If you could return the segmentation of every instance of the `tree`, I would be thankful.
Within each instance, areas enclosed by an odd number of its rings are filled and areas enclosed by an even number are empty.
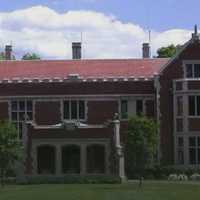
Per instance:
[[[166,46],[168,47],[162,47],[157,50],[158,58],[168,58],[172,57],[180,50],[181,46],[182,45],[178,45],[176,46],[172,44],[173,45]]]
[[[126,171],[128,176],[135,173],[136,170],[138,172],[140,176],[140,180],[142,180],[144,169],[152,165],[154,158],[155,153],[156,155],[157,145],[157,127],[158,127],[155,121],[146,117],[142,116],[134,116],[136,117],[131,117],[128,122],[128,136],[127,141],[125,146],[126,166]]]
[[[40,60],[41,59],[40,56],[35,53],[25,53],[27,54],[23,55],[22,60]]]
[[[5,54],[2,52],[0,52],[0,60],[5,60]]]
[[[12,169],[16,162],[16,161],[20,160],[21,156],[22,148],[20,141],[18,138],[18,133],[14,125],[9,122],[1,121],[0,124],[0,175],[1,185],[3,186],[5,182],[6,175],[8,171],[8,170]]]
[[[0,60],[6,60],[5,53],[6,52],[0,52]],[[11,60],[16,60],[15,56],[13,55],[12,54]]]

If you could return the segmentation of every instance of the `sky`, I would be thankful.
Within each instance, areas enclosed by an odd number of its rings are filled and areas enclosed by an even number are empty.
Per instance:
[[[182,44],[190,39],[194,24],[198,24],[200,20],[199,10],[200,4],[200,0],[167,0],[163,1],[159,0],[82,0],[9,0],[11,1],[0,0],[0,50],[2,51],[5,45],[12,43],[14,52],[17,58],[27,52],[36,52],[44,59],[71,59],[71,42],[83,40],[83,58],[124,58],[141,57],[141,49],[142,43],[148,41],[148,30],[151,30],[151,43],[152,55],[156,55],[156,51],[159,47],[174,44]]]

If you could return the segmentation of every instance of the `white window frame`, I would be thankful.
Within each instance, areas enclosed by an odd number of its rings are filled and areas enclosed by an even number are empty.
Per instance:
[[[20,134],[19,130],[20,132],[19,124],[24,122],[27,119],[21,120],[20,119],[19,114],[20,112],[24,112],[26,116],[28,113],[32,113],[32,118],[31,120],[29,119],[26,121],[33,121],[34,119],[34,103],[32,99],[11,99],[10,102],[10,110],[9,108],[10,114],[10,120],[12,123],[16,123],[17,125],[16,130],[17,128],[18,133],[18,137],[20,138]],[[19,107],[19,103],[20,101],[23,102],[25,102],[25,106],[23,111],[20,111]],[[32,102],[32,110],[28,110],[27,107],[27,102],[30,101]],[[12,110],[12,102],[17,102],[17,108],[16,110]],[[13,112],[17,113],[17,120],[13,120],[12,117],[12,113],[15,113]]]
[[[200,164],[199,162],[198,164],[198,149],[200,149],[200,146],[198,146],[198,138],[200,138],[200,136],[189,136],[188,139],[188,159],[189,165],[193,166],[194,165],[195,166]],[[190,149],[191,148],[195,149],[196,155],[195,159],[196,163],[197,164],[191,164],[190,161],[190,151],[189,153]],[[190,146],[189,142],[190,138],[191,138],[194,137],[195,139],[195,146]]]
[[[84,99],[63,99],[62,102],[62,112],[63,120],[66,121],[70,121],[68,122],[74,121],[78,121],[85,122],[87,119],[87,106],[86,108],[87,104],[87,101]],[[77,103],[77,119],[72,119],[71,104],[72,101],[76,101]],[[83,101],[84,103],[84,119],[79,119],[79,101]],[[67,101],[69,102],[69,119],[65,119],[64,112],[64,102]]]
[[[197,97],[199,96],[200,98],[200,95],[188,95],[188,116],[191,117],[195,117],[200,118],[200,115],[197,114]],[[189,97],[192,96],[195,98],[195,114],[194,115],[190,115],[190,112],[189,105],[190,107],[189,102]]]
[[[125,98],[121,98],[119,101],[119,111],[120,115],[119,115],[121,120],[123,121],[127,121],[129,116],[130,116],[129,109],[129,103],[130,101],[134,101],[135,102],[135,113],[131,114],[136,116],[137,115],[136,111],[137,113],[137,107],[136,109],[137,103],[136,103],[139,99],[140,100],[143,102],[143,109],[142,114],[145,115],[146,113],[146,101],[149,100],[155,100],[152,98],[146,98],[138,97],[131,99],[133,98],[129,98],[123,97]],[[127,101],[127,118],[122,118],[121,106],[121,102],[124,100]]]
[[[177,136],[176,141],[176,149],[177,159],[176,157],[177,161],[178,166],[179,165],[185,165],[185,161],[186,163],[185,158],[185,147],[184,136]],[[183,163],[181,164],[179,162],[179,157],[178,152],[181,150],[183,153]],[[179,139],[182,138],[183,140],[183,146],[179,146]]]
[[[193,79],[197,78],[200,78],[200,77],[195,77],[194,74],[195,76],[194,71],[194,65],[196,64],[200,64],[200,60],[187,60],[183,61],[183,66],[184,74],[184,78],[190,78],[188,79],[193,78],[191,79],[195,78]],[[192,77],[187,77],[187,64],[191,64],[192,66]]]

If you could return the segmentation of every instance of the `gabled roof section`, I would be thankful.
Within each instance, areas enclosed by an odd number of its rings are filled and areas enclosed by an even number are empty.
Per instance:
[[[197,25],[195,25],[194,29],[194,33],[192,33],[192,38],[183,45],[181,49],[177,52],[175,56],[174,56],[170,59],[168,61],[165,65],[162,66],[159,72],[160,75],[165,69],[166,68],[175,60],[178,59],[178,58],[187,47],[192,43],[196,42],[200,42],[200,34],[198,32]]]
[[[179,57],[182,52],[190,45],[188,44],[192,44],[190,43],[194,41],[192,39],[190,40],[184,44],[180,50],[171,58],[169,58],[168,62],[161,67],[161,69],[160,69],[158,74],[161,74],[165,69],[166,68],[175,60]]]
[[[9,80],[25,80],[36,79],[40,80],[49,79],[66,79],[69,77],[84,79],[90,79],[121,78],[152,78],[160,71],[161,67],[167,63],[169,59],[158,58],[154,59],[124,59],[90,60],[54,60],[50,61],[46,60],[36,61],[0,61],[0,81],[7,80],[9,83]]]

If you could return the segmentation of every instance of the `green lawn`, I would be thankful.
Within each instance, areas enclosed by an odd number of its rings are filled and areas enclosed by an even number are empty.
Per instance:
[[[133,183],[118,185],[109,185],[105,184],[99,185],[27,185],[7,186],[0,190],[0,200],[180,200],[200,200],[200,184],[188,182],[189,183],[155,182],[145,182],[142,189],[139,189],[137,184]]]

